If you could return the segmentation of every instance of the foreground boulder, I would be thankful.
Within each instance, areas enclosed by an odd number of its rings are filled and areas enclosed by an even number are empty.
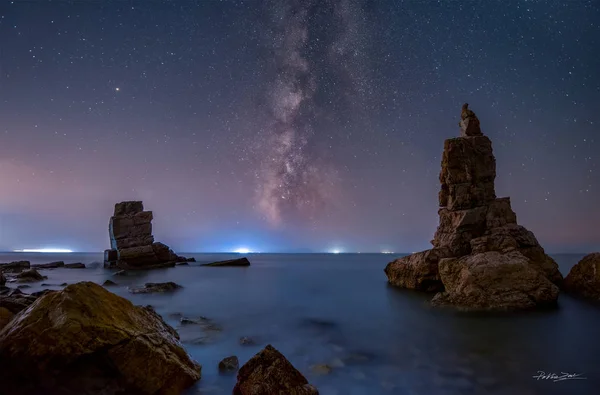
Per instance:
[[[394,286],[430,292],[446,292],[433,299],[434,304],[453,305],[465,309],[505,310],[527,308],[552,304],[546,297],[558,298],[558,292],[537,276],[533,276],[523,265],[535,271],[550,283],[558,287],[562,285],[563,279],[556,262],[544,252],[533,233],[517,223],[517,218],[511,207],[510,198],[497,198],[495,190],[496,164],[490,139],[481,133],[479,121],[473,112],[465,104],[461,117],[461,137],[445,140],[440,173],[439,211],[439,224],[432,241],[433,249],[406,256],[389,263],[385,269],[388,282]],[[506,273],[513,282],[502,281],[503,287],[489,288],[499,273]],[[519,272],[534,283],[527,285],[518,280]],[[479,262],[488,270],[480,270],[475,267]],[[482,299],[484,293],[491,292],[487,299]],[[443,260],[445,269],[442,275],[441,268]]]
[[[271,395],[275,394],[298,395],[318,395],[319,393],[315,387],[309,384],[306,378],[277,350],[272,345],[267,345],[264,349],[257,354],[241,367],[237,375],[237,382],[233,390],[233,395]]]
[[[91,282],[82,282],[68,286],[62,291],[53,292],[42,297],[29,309],[13,320],[0,332],[0,381],[4,392],[27,395],[42,394],[155,394],[172,395],[179,394],[200,378],[201,367],[189,357],[178,341],[178,334],[151,309],[137,306]]]
[[[586,256],[573,267],[565,279],[564,286],[566,291],[573,294],[596,302],[600,302],[600,253],[593,253]]]
[[[104,263],[105,267],[112,267],[124,269],[149,269],[175,266],[176,262],[186,261],[188,259],[174,253],[169,247],[162,243],[155,242],[152,233],[153,212],[144,210],[142,201],[128,201],[115,204],[114,214],[109,220],[109,234],[111,245],[111,249],[105,251]]]
[[[215,267],[224,267],[231,266],[229,267],[242,266],[250,266],[250,264],[249,260],[246,257],[235,259],[230,260],[220,261],[204,264],[200,265],[202,266]]]
[[[11,313],[16,314],[27,308],[37,300],[37,297],[34,295],[25,294],[18,289],[13,289],[8,293],[0,295],[0,306],[10,311]]]

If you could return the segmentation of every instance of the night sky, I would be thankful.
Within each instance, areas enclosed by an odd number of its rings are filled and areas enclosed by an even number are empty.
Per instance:
[[[257,251],[381,251],[410,252],[428,248],[437,224],[440,159],[445,139],[457,136],[461,104],[467,101],[480,119],[483,132],[492,139],[497,162],[496,195],[510,197],[519,222],[534,232],[547,252],[586,252],[600,249],[600,2],[592,0],[544,1],[256,0],[154,1],[0,1],[0,250],[31,248],[66,248],[79,251],[100,251],[109,247],[107,225],[116,201],[143,199],[146,209],[154,211],[154,237],[181,252],[234,250],[242,247]]]

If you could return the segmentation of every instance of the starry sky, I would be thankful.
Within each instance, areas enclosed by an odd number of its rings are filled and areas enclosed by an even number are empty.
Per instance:
[[[116,201],[143,199],[146,209],[154,211],[154,237],[181,252],[228,251],[243,247],[256,251],[377,251],[411,252],[428,248],[437,224],[438,175],[444,139],[457,136],[461,104],[467,101],[480,119],[483,132],[492,139],[497,162],[496,195],[510,196],[520,224],[533,231],[548,252],[586,252],[600,249],[600,2],[581,0],[425,1],[405,0],[11,1],[0,0],[0,250],[31,248],[66,248],[79,251],[100,251],[109,247],[107,225]]]

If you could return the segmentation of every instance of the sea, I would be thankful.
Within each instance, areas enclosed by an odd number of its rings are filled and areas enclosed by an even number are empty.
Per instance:
[[[219,374],[218,364],[221,359],[236,355],[241,365],[268,344],[274,345],[324,395],[375,395],[379,394],[434,395],[495,394],[511,395],[600,394],[600,307],[561,293],[558,308],[550,311],[500,314],[465,313],[430,308],[428,304],[431,295],[388,286],[383,270],[388,262],[401,255],[379,254],[247,254],[251,267],[201,267],[202,263],[241,257],[237,254],[182,254],[196,258],[197,263],[173,268],[140,272],[127,276],[114,276],[113,272],[102,267],[100,253],[41,254],[9,253],[0,255],[0,262],[27,260],[34,264],[58,261],[87,263],[87,269],[50,269],[41,271],[49,279],[31,286],[23,292],[63,288],[58,284],[91,281],[101,284],[109,278],[119,284],[109,290],[139,305],[150,305],[181,333],[184,346],[190,355],[202,365],[202,379],[185,394],[230,394],[236,380],[236,374]],[[145,283],[173,281],[184,287],[172,294],[131,294],[128,289]],[[180,327],[180,316],[207,318],[217,330],[194,333],[194,326]],[[564,276],[584,255],[553,255]],[[251,337],[257,344],[240,345],[240,337]],[[326,364],[332,369],[315,368]]]

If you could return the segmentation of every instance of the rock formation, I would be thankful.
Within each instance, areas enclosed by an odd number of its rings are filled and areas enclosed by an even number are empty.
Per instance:
[[[187,261],[187,258],[179,256],[163,243],[155,242],[152,233],[152,223],[153,215],[151,211],[144,211],[142,201],[128,201],[115,204],[114,214],[109,220],[109,232],[111,249],[105,251],[104,263],[105,267],[117,267],[123,269],[147,269],[173,266],[180,261]]]
[[[0,271],[4,272],[5,273],[18,273],[24,270],[29,269],[31,265],[29,261],[14,261],[16,262],[4,263],[0,263]]]
[[[91,282],[82,282],[68,286],[62,291],[50,292],[39,298],[35,304],[12,320],[0,333],[0,379],[3,394],[112,394],[116,393],[170,395],[180,394],[200,378],[201,367],[189,357],[179,342],[177,332],[163,321],[161,317],[151,309],[137,306]]]
[[[245,364],[240,369],[237,376],[237,382],[233,390],[233,395],[270,395],[275,394],[298,395],[318,395],[319,393],[315,387],[309,384],[306,378],[277,350],[272,345],[267,345],[265,348],[253,357]]]
[[[554,303],[558,296],[558,289],[563,279],[554,260],[545,254],[532,232],[517,224],[516,214],[512,210],[509,198],[496,198],[495,188],[496,164],[490,139],[481,134],[475,115],[464,105],[461,123],[461,137],[446,140],[441,163],[439,202],[439,224],[432,241],[433,248],[398,259],[388,264],[385,270],[389,283],[395,286],[431,292],[444,292],[435,297],[432,302],[437,305],[448,304],[469,309],[524,309]],[[479,132],[465,133],[464,124],[467,119]]]
[[[596,302],[600,302],[600,252],[598,253],[593,253],[586,256],[571,269],[564,282],[564,290],[573,294]]]
[[[238,370],[239,368],[239,361],[237,357],[238,356],[231,356],[225,358],[219,362],[218,367],[219,371],[224,372],[234,372]]]

